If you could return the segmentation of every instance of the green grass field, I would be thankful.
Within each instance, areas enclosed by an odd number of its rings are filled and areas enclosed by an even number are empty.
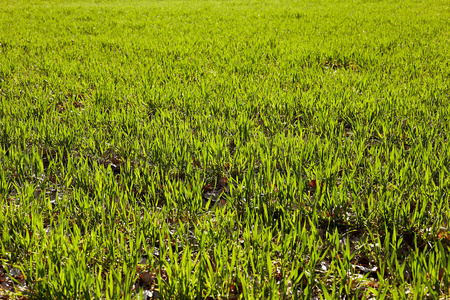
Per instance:
[[[322,0],[248,1],[226,0],[146,1],[107,0],[87,1],[1,0],[0,11],[0,299],[436,299],[450,297],[450,145],[450,2],[446,0]]]

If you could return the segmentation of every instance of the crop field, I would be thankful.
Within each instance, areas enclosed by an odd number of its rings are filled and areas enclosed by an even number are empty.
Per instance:
[[[450,144],[450,2],[446,0],[252,0],[134,0],[1,0],[0,13],[0,299],[418,299],[444,299],[450,296]]]

